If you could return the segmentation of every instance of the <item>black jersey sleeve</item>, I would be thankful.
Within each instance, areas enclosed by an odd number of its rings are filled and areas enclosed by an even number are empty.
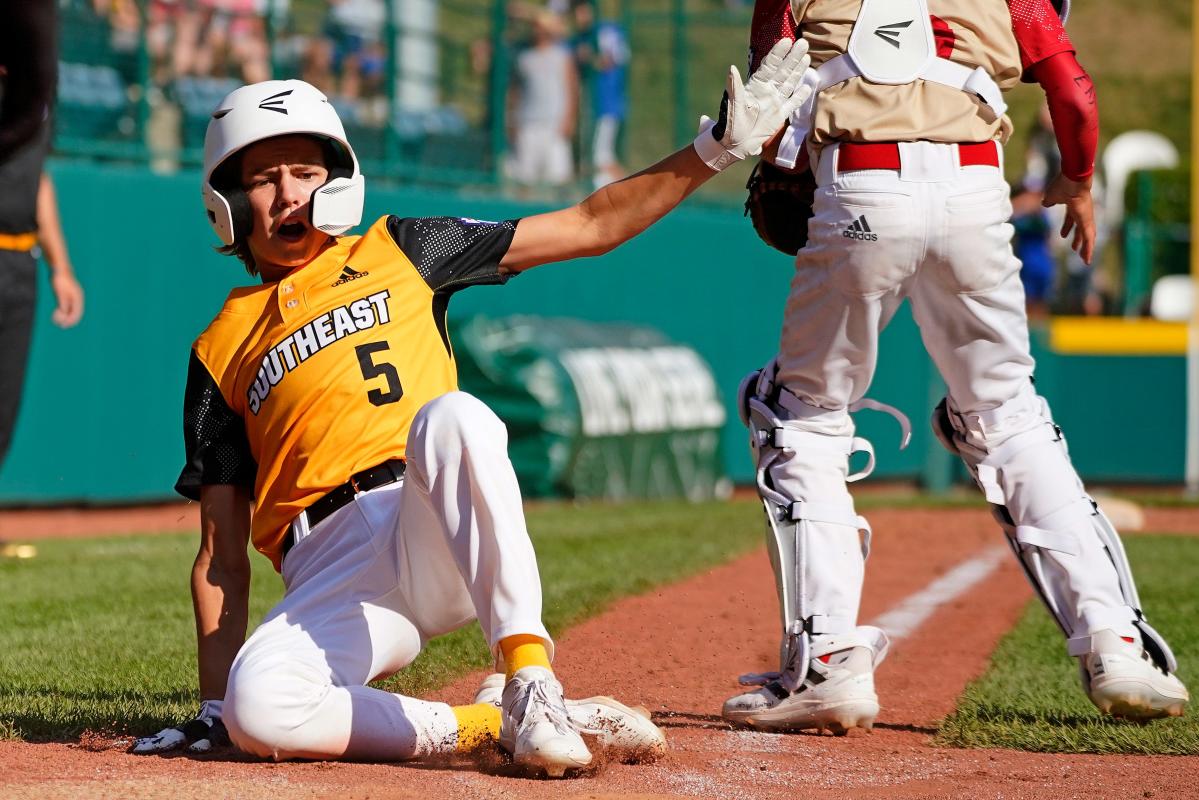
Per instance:
[[[257,466],[249,447],[243,419],[230,409],[208,369],[192,350],[185,393],[183,426],[186,462],[175,486],[177,493],[198,501],[201,486],[227,484],[243,486],[253,494]]]
[[[3,4],[3,24],[0,28],[0,54],[7,72],[0,95],[0,159],[5,159],[35,136],[43,125],[55,100],[58,69],[58,2],[18,2]]]
[[[439,294],[447,294],[472,285],[505,283],[510,276],[500,274],[499,265],[511,244],[519,220],[492,222],[453,217],[403,218],[391,216],[388,220],[388,230],[397,245],[408,257],[431,288]]]

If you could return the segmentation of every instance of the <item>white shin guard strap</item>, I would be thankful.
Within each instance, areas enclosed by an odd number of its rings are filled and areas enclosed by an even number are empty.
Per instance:
[[[767,440],[766,444],[777,449],[791,451],[816,450],[843,455],[848,459],[855,453],[863,452],[867,454],[867,464],[860,470],[847,476],[846,481],[852,483],[867,477],[873,472],[875,465],[875,454],[872,444],[866,439],[859,437],[836,437],[796,428],[783,421],[778,428],[758,433],[759,438]]]
[[[1092,527],[1093,505],[1087,497],[1083,495],[1054,512],[1039,519],[1022,524],[1017,524],[1014,531],[1014,539],[1020,544],[1075,556],[1081,554],[1079,536],[1088,534]]]
[[[977,482],[989,503],[1002,506],[1007,504],[1006,494],[1000,482],[1000,471],[1023,451],[1031,447],[1061,441],[1060,434],[1054,425],[1048,423],[1012,437],[1002,444],[990,450],[985,457],[973,464],[973,471]],[[951,413],[950,420],[954,419]]]
[[[1096,652],[1095,636],[1089,634],[1081,636],[1070,638],[1067,643],[1067,654],[1073,657],[1084,656]]]
[[[852,506],[848,506],[800,500],[792,503],[789,510],[789,516],[792,521],[803,521],[824,522],[832,524],[841,525],[870,532],[871,528],[865,518],[855,513]]]
[[[872,541],[872,529],[865,517],[857,514],[852,506],[802,501],[794,501],[790,506],[788,512],[791,521],[798,522],[804,521],[815,522],[822,522],[854,528],[862,533],[861,548],[863,559],[868,559]]]
[[[1017,525],[1015,531],[1015,540],[1023,545],[1060,552],[1070,555],[1079,555],[1077,538],[1070,534],[1060,533],[1028,525]]]
[[[908,417],[895,407],[869,398],[863,398],[850,405],[848,410],[852,413],[862,410],[871,410],[886,414],[894,418],[900,426],[901,434],[900,450],[905,449],[910,443],[912,434],[910,421]]]
[[[804,623],[806,630],[814,636],[836,634],[842,634],[854,630],[856,621],[848,617],[841,617],[818,614],[812,614]]]

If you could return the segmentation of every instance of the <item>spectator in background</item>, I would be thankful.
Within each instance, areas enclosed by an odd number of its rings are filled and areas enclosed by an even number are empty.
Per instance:
[[[386,51],[382,36],[386,24],[387,12],[383,0],[331,0],[323,28],[323,36],[312,41],[305,62],[304,79],[328,95],[353,100],[378,95],[382,92],[386,65]]]
[[[571,142],[576,127],[578,107],[578,76],[574,60],[564,41],[565,31],[561,16],[544,9],[534,17],[532,44],[517,56],[509,100],[509,139],[511,148],[510,176],[519,183],[529,186],[562,187],[570,182],[574,172]]]
[[[126,82],[135,82],[138,78],[138,57],[141,44],[141,21],[136,0],[92,0],[92,10],[97,16],[107,21],[109,28],[109,42],[113,53],[114,65]]]
[[[202,22],[202,17],[197,0],[150,0],[148,9],[147,47],[153,66],[154,82],[161,85],[167,83],[175,77],[192,74]]]
[[[575,52],[580,68],[590,89],[594,116],[594,128],[592,136],[592,165],[594,172],[593,181],[596,189],[624,177],[625,171],[617,156],[617,143],[621,128],[628,113],[627,74],[630,51],[627,35],[620,24],[611,20],[602,20],[596,25],[594,5],[588,1],[575,6],[576,41]]]
[[[148,13],[147,46],[154,65],[154,81],[161,85],[181,76],[223,77],[231,73],[249,83],[268,79],[270,74],[269,50],[266,39],[262,0],[151,0]]]
[[[1061,207],[1050,210],[1034,208],[1018,201],[1035,195],[1040,198],[1049,181],[1061,170],[1061,159],[1047,102],[1042,104],[1036,120],[1031,127],[1026,155],[1025,175],[1022,181],[1023,193],[1013,196],[1014,225],[1017,229],[1017,254],[1024,264],[1021,273],[1028,297],[1030,311],[1047,312],[1050,300],[1058,313],[1095,315],[1102,313],[1103,301],[1094,284],[1093,268],[1050,232],[1060,226],[1063,218]],[[1097,186],[1094,192],[1096,229],[1095,253],[1092,264],[1100,257],[1107,235],[1101,200],[1103,193]],[[1055,292],[1057,258],[1053,251],[1053,245],[1065,251],[1065,279]],[[1035,301],[1029,285],[1036,287],[1047,281],[1045,296]],[[1043,227],[1043,245],[1034,243],[1031,238]],[[1020,246],[1028,247],[1031,266]]]
[[[196,57],[195,74],[210,76],[224,76],[230,72],[230,67],[236,67],[235,76],[248,83],[259,82],[270,78],[269,52],[263,16],[264,8],[258,0],[200,0],[204,11],[204,25]]]
[[[1042,203],[1044,197],[1043,186],[1039,187],[1030,182],[1023,182],[1013,188],[1011,200],[1012,206],[1012,223],[1015,232],[1013,246],[1015,254],[1021,261],[1020,278],[1024,288],[1027,315],[1031,320],[1048,316],[1050,302],[1053,294],[1056,265],[1050,246],[1050,223],[1048,214]]]

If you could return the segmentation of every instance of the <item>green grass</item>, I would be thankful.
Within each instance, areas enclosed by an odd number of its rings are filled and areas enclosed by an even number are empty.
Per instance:
[[[1122,492],[1120,496],[1146,507],[1163,508],[1175,508],[1182,509],[1199,508],[1199,496],[1188,496],[1180,491],[1175,492],[1143,491],[1134,489]]]
[[[197,692],[194,629],[187,581],[198,538],[184,534],[38,542],[38,557],[28,560],[0,560],[0,739],[71,740],[86,730],[142,734],[185,719],[195,712]],[[529,525],[538,553],[545,590],[544,618],[552,634],[602,610],[615,599],[693,574],[755,547],[763,540],[758,503],[756,502],[603,506],[545,505],[529,510]],[[476,624],[432,642],[414,664],[383,685],[394,691],[415,694],[432,689],[467,671],[488,665],[490,658]],[[251,596],[251,620],[258,620],[281,595],[281,582],[265,560],[253,553],[254,575]]]
[[[1184,718],[1154,721],[1146,726],[1103,718],[1081,693],[1075,660],[1066,656],[1061,634],[1046,612],[1034,600],[1015,629],[999,644],[987,672],[965,690],[954,713],[943,723],[936,740],[939,744],[958,747],[998,747],[1043,752],[1174,754],[1199,755],[1199,716],[1192,711]],[[1199,586],[1196,582],[1194,565],[1199,561],[1199,539],[1173,536],[1134,536],[1125,540],[1147,614],[1154,627],[1166,637],[1181,662],[1179,676],[1195,690],[1196,656],[1199,652],[1199,629],[1194,622],[1199,614]]]

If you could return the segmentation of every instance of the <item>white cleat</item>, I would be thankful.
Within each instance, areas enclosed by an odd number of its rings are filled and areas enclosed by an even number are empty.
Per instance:
[[[1125,639],[1108,629],[1091,635],[1091,652],[1079,656],[1080,674],[1084,689],[1090,699],[1099,710],[1111,716],[1146,722],[1153,719],[1182,715],[1189,700],[1189,692],[1178,678],[1158,667],[1139,642]]]
[[[743,683],[761,682],[761,688],[729,698],[722,707],[722,716],[732,723],[766,731],[828,730],[837,735],[845,735],[850,729],[859,728],[870,731],[879,712],[879,706],[873,683],[874,656],[870,648],[857,646],[811,658],[806,678],[795,692],[788,691],[773,672],[761,677],[767,680],[757,680],[752,676],[743,676]]]
[[[598,696],[579,700],[564,700],[571,727],[579,733],[594,736],[596,744],[622,761],[649,761],[662,756],[667,750],[665,735],[651,720],[649,712],[642,707],[631,708],[610,697]],[[474,698],[474,703],[488,703],[501,708],[505,682],[503,674],[494,673],[484,680]]]
[[[598,745],[621,761],[636,762],[652,761],[664,755],[667,748],[665,734],[651,720],[649,712],[643,707],[631,708],[610,697],[596,696],[579,700],[567,700],[567,706],[572,724],[582,733],[595,736]]]
[[[501,721],[500,745],[512,755],[514,763],[535,771],[541,771],[551,777],[562,777],[567,771],[586,767],[592,762],[592,755],[578,732],[571,723],[564,702],[561,685],[550,670],[540,667],[525,667],[515,673],[503,690],[501,702]]]

